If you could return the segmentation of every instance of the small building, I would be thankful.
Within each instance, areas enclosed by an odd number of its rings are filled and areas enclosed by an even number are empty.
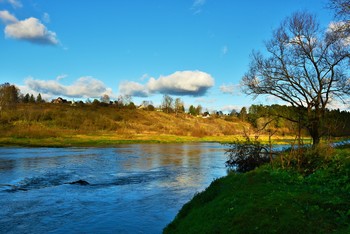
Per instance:
[[[60,97],[57,98],[52,100],[51,103],[58,104],[67,103],[68,101],[67,100]]]

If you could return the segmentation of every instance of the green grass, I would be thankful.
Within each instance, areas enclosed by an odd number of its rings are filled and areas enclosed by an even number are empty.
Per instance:
[[[273,169],[269,166],[265,166],[244,174],[232,174],[216,180],[203,192],[198,194],[188,203],[184,205],[174,220],[164,229],[164,233],[350,233],[350,159],[348,150],[338,151],[331,163],[311,175],[305,177],[291,170]]]
[[[37,147],[103,147],[114,146],[120,144],[152,143],[179,143],[202,142],[209,142],[228,143],[243,137],[238,135],[224,136],[211,136],[201,137],[185,136],[162,134],[143,134],[123,135],[112,133],[101,132],[99,135],[98,133],[92,134],[72,134],[72,133],[60,136],[53,136],[41,137],[40,135],[24,136],[17,137],[15,136],[0,136],[0,146],[14,146]],[[276,144],[284,144],[288,141],[288,137],[279,141],[275,141]]]

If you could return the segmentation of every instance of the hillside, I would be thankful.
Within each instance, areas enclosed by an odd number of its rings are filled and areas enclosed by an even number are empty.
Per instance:
[[[74,145],[81,141],[88,141],[92,144],[107,144],[131,141],[149,142],[200,141],[229,141],[236,137],[242,136],[246,130],[253,132],[251,125],[246,122],[242,122],[239,118],[230,116],[214,116],[207,118],[193,116],[186,113],[166,113],[159,111],[150,111],[131,108],[118,108],[114,106],[99,106],[89,105],[73,106],[66,104],[54,104],[45,103],[41,104],[20,104],[15,108],[1,112],[0,120],[1,124],[0,129],[0,144],[4,145],[8,144],[49,145],[55,145],[52,141],[56,142],[59,145],[65,145],[67,138]]]

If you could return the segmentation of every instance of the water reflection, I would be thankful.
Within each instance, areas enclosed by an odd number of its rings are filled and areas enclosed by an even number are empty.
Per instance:
[[[6,160],[1,160],[0,165],[0,171],[11,170],[13,170],[15,167],[15,160],[8,160],[4,159]]]
[[[56,149],[38,148],[34,149],[12,148],[2,148],[0,154],[0,217],[7,217],[0,220],[0,233],[43,233],[47,232],[56,233],[72,232],[145,233],[160,233],[163,227],[172,220],[182,205],[186,202],[196,193],[208,186],[212,180],[226,174],[224,163],[226,159],[223,147],[218,144],[138,144],[134,145],[121,145],[115,148],[84,148]],[[69,184],[69,182],[80,179],[88,181],[90,185],[82,186]]]

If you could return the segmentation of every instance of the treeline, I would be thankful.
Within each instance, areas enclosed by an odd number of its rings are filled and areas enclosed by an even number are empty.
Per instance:
[[[288,129],[291,131],[297,132],[299,127],[302,126],[301,130],[303,135],[307,134],[305,127],[307,123],[305,115],[308,113],[301,114],[300,110],[295,110],[298,108],[291,106],[273,104],[269,106],[265,105],[251,105],[249,108],[243,107],[240,112],[236,114],[242,121],[247,121],[258,130],[268,132],[277,131],[283,129]],[[324,117],[321,121],[320,130],[322,136],[328,138],[350,136],[350,112],[337,109],[330,110],[326,108]]]
[[[113,100],[106,94],[97,99],[92,99],[88,98],[85,102],[80,100],[76,101],[67,100],[61,97],[56,98],[51,100],[50,103],[59,104],[70,104],[76,106],[92,105],[96,107],[100,106],[104,107],[109,106],[128,109],[134,109],[138,108],[151,111],[160,110],[166,113],[185,113],[185,105],[181,98],[174,98],[168,95],[164,95],[160,106],[156,107],[153,105],[152,101],[144,101],[137,107],[133,101],[131,95],[121,95],[115,100]],[[9,83],[5,83],[0,85],[0,108],[6,108],[8,107],[13,108],[16,104],[23,103],[32,103],[30,104],[39,103],[46,103],[47,101],[43,99],[41,94],[39,93],[36,97],[32,94],[22,94],[16,86]],[[189,108],[188,113],[194,116],[202,114],[202,110],[203,108],[199,105],[196,107],[192,105]]]
[[[300,116],[300,111],[291,106],[281,105],[252,105],[249,107],[244,107],[239,111],[233,110],[229,115],[225,115],[220,111],[209,114],[206,110],[203,114],[203,108],[199,105],[196,107],[191,105],[186,113],[184,102],[179,98],[175,99],[168,95],[163,96],[162,104],[156,108],[151,101],[143,101],[138,107],[133,103],[131,96],[120,96],[114,101],[110,100],[109,96],[105,95],[98,99],[75,102],[66,100],[62,98],[53,99],[50,103],[44,101],[40,93],[36,97],[32,94],[21,94],[18,88],[8,83],[0,85],[0,122],[5,126],[10,126],[10,123],[21,122],[29,123],[36,122],[41,122],[48,126],[54,126],[58,128],[78,130],[83,129],[88,131],[103,130],[111,130],[120,128],[120,121],[127,122],[129,119],[137,117],[141,122],[140,112],[132,111],[137,109],[151,111],[161,111],[168,114],[188,114],[192,116],[202,115],[207,116],[218,117],[230,122],[243,123],[249,123],[255,131],[261,134],[294,135],[298,134],[307,135],[306,125],[301,124],[305,120],[304,116]],[[322,120],[321,131],[323,137],[331,137],[350,136],[350,113],[347,111],[342,111],[338,110],[326,110],[325,116]],[[116,110],[124,111],[122,114]]]

